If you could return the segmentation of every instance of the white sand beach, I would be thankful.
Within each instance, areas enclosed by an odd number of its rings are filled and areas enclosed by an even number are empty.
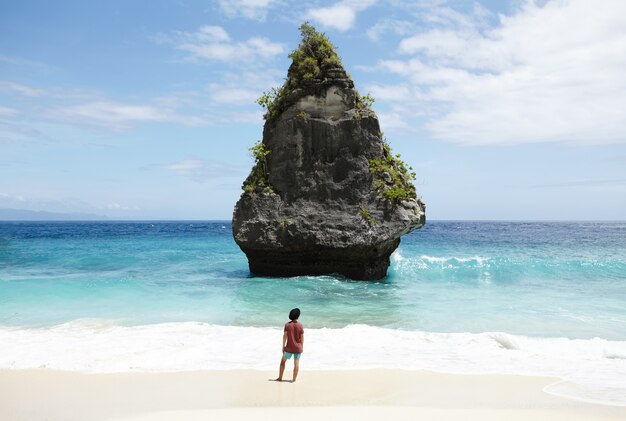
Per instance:
[[[559,380],[554,378],[501,375],[458,375],[416,371],[382,369],[339,371],[302,371],[296,384],[271,381],[277,373],[253,370],[150,373],[88,374],[40,369],[26,370],[0,370],[0,419],[10,421],[105,421],[256,420],[337,420],[342,419],[377,420],[388,417],[399,420],[425,419],[430,420],[626,420],[626,407],[598,405],[554,396],[543,391],[544,387]]]

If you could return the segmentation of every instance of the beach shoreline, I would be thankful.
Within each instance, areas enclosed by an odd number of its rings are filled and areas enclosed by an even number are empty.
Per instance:
[[[622,381],[626,373],[626,341],[611,341],[599,339],[580,340],[563,338],[534,338],[499,332],[467,333],[443,333],[399,330],[363,325],[350,325],[340,329],[306,329],[308,341],[305,353],[305,370],[330,371],[380,369],[422,371],[472,375],[493,374],[550,377],[565,380],[549,386],[549,392],[589,402],[626,406],[626,384]],[[277,344],[283,335],[280,329],[267,327],[223,326],[194,322],[125,326],[102,320],[77,320],[63,325],[35,328],[0,327],[0,343],[4,344],[0,357],[0,369],[45,369],[85,373],[174,372],[241,370],[270,371],[277,369],[279,357]]]
[[[490,374],[480,375],[447,374],[424,371],[385,369],[330,371],[302,371],[296,384],[275,382],[276,372],[248,370],[164,372],[154,373],[139,372],[92,374],[44,369],[4,370],[0,371],[0,418],[14,421],[55,420],[134,421],[216,419],[224,420],[261,419],[286,419],[295,416],[301,419],[339,419],[348,415],[360,419],[379,419],[383,416],[392,416],[396,419],[475,419],[485,420],[492,419],[609,420],[626,419],[626,407],[600,405],[559,397],[545,392],[544,388],[561,380],[557,378]],[[285,378],[290,378],[292,368],[289,364]]]

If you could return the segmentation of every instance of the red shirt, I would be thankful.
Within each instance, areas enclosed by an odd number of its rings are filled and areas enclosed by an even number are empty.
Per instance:
[[[285,348],[285,352],[294,353],[303,353],[303,345],[301,342],[301,337],[304,332],[303,325],[298,322],[289,322],[285,324],[284,331],[287,332],[287,342]]]

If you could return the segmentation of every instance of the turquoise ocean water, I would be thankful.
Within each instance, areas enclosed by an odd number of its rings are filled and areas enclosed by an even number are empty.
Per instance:
[[[181,334],[181,343],[188,345],[200,334],[193,329],[205,329],[201,335],[224,337],[244,328],[260,339],[282,326],[291,307],[300,307],[304,324],[319,340],[333,342],[336,335],[362,342],[360,360],[343,362],[319,357],[318,367],[348,365],[356,367],[390,363],[389,356],[367,346],[388,335],[406,349],[426,355],[430,345],[439,344],[438,353],[454,352],[454,357],[468,363],[451,371],[514,372],[568,376],[560,371],[540,365],[539,358],[559,357],[571,350],[573,361],[595,361],[588,370],[607,370],[601,377],[578,379],[579,397],[616,402],[626,401],[617,397],[626,389],[620,376],[626,375],[626,222],[501,222],[435,221],[404,237],[392,260],[388,278],[379,282],[355,282],[336,276],[301,277],[286,279],[253,277],[248,272],[246,257],[234,243],[229,222],[0,222],[0,338],[17,345],[0,353],[0,366],[18,367],[56,364],[50,354],[37,356],[29,352],[38,347],[49,347],[81,335],[83,345],[95,337],[126,342],[126,347],[140,346],[131,341],[150,329],[150,340]],[[489,349],[507,361],[508,367],[495,367],[480,359],[479,354],[489,355]],[[223,366],[251,366],[242,353],[241,359],[223,362]],[[155,347],[148,350],[134,350],[148,360]],[[212,360],[202,360],[201,367],[221,367]],[[431,360],[414,368],[438,369]],[[479,343],[482,351],[471,347]]]
[[[471,332],[500,331],[533,336],[561,336],[576,338],[626,339],[626,223],[429,222],[424,228],[404,237],[398,250],[393,256],[388,278],[380,282],[356,282],[332,276],[279,279],[250,277],[245,256],[234,243],[228,222],[207,222],[87,223],[0,223],[0,325],[21,326],[48,326],[82,318],[105,318],[127,325],[180,321],[200,321],[214,324],[249,326],[275,326],[283,320],[285,311],[299,305],[312,327],[342,327],[351,324],[440,332]]]

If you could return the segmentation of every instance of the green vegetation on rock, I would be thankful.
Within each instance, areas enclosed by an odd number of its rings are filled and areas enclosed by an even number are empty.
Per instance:
[[[286,85],[292,89],[298,87],[301,81],[316,78],[323,78],[323,68],[329,65],[337,66],[341,65],[341,61],[335,50],[335,46],[331,43],[324,33],[320,33],[311,25],[307,21],[300,26],[302,39],[297,48],[288,55],[294,61],[288,72],[288,79]]]
[[[255,159],[255,163],[249,175],[244,182],[242,188],[244,191],[249,193],[254,192],[260,192],[273,193],[274,189],[269,180],[269,174],[267,170],[267,156],[272,152],[267,149],[264,143],[259,140],[249,150],[254,158]]]
[[[277,88],[273,87],[268,91],[263,92],[262,96],[258,98],[256,102],[266,110],[266,114],[264,116],[265,119],[272,119],[278,116],[279,112],[278,104],[282,98],[285,89],[284,85]]]
[[[264,117],[267,120],[275,119],[282,111],[284,106],[284,98],[290,93],[304,85],[307,81],[318,80],[325,80],[325,69],[341,66],[341,61],[335,50],[335,46],[331,43],[324,33],[320,33],[306,21],[300,27],[302,39],[298,47],[287,56],[293,60],[288,72],[287,79],[283,85],[265,92],[256,102],[266,110]]]
[[[370,110],[372,105],[375,101],[375,100],[371,95],[370,93],[366,94],[367,95],[362,96],[357,93],[356,100],[356,108],[359,109],[365,109]]]
[[[376,191],[387,200],[394,203],[398,203],[404,200],[417,198],[415,188],[411,182],[415,179],[416,175],[412,168],[407,166],[400,158],[400,154],[393,155],[389,146],[383,137],[383,157],[379,159],[369,159],[369,169],[374,178],[372,185],[372,190]]]
[[[355,108],[355,116],[360,119],[368,114],[373,109],[371,107],[375,100],[370,93],[366,94],[365,96],[361,96],[357,91],[356,93]]]
[[[362,206],[359,206],[359,213],[362,218],[366,221],[369,226],[372,226],[376,224],[376,220],[374,218],[367,209]]]

